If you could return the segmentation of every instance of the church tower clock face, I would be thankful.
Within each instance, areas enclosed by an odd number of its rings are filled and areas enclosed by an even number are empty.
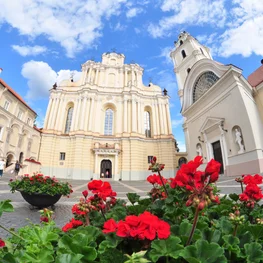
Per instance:
[[[209,71],[204,73],[196,80],[196,81],[194,85],[193,92],[193,102],[195,102],[215,84],[219,78],[216,74],[211,71]]]

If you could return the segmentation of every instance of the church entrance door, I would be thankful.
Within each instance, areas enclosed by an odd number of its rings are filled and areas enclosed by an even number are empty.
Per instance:
[[[217,142],[212,143],[213,153],[214,154],[214,158],[217,162],[221,163],[220,172],[220,174],[223,174],[224,172],[224,168],[222,154],[221,148],[220,141],[215,141]]]
[[[101,166],[100,177],[103,178],[112,178],[112,162],[109,160],[105,160],[105,159],[101,161]]]

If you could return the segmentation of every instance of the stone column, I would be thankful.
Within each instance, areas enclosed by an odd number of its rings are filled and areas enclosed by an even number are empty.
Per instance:
[[[97,173],[98,159],[98,154],[99,153],[95,152],[95,164],[94,171],[94,175],[93,179],[97,179],[97,175],[100,173]]]
[[[81,113],[81,118],[79,128],[80,126],[80,130],[84,130],[84,126],[87,116],[85,113],[86,113],[87,98],[85,95],[83,98],[83,105]]]
[[[220,135],[220,144],[222,149],[222,153],[223,161],[224,166],[228,165],[228,154],[226,142],[225,136],[225,132],[222,127],[223,126],[219,125],[220,133],[221,137]]]
[[[136,111],[136,102],[134,98],[132,98],[132,115],[131,113],[132,117],[132,132],[137,132],[136,121],[136,114],[137,116]]]
[[[165,104],[166,112],[167,119],[168,129],[168,134],[172,134],[172,130],[171,119],[170,113],[169,104]]]
[[[139,101],[138,104],[138,114],[137,118],[138,124],[138,133],[141,134],[142,134],[142,114],[141,105],[141,101]]]
[[[87,68],[89,69],[87,82],[90,83],[91,78],[91,74],[92,68],[91,67]]]
[[[114,116],[114,127],[116,127],[116,129],[113,129],[113,130],[116,136],[116,134],[121,134],[122,132],[123,123],[122,114],[123,113],[122,109],[122,105],[118,100],[117,105],[116,115],[118,116]],[[122,121],[119,121],[120,120]]]
[[[53,129],[58,131],[60,128],[60,124],[62,120],[61,111],[62,113],[63,107],[63,101],[62,98],[59,99],[58,108],[55,124],[55,129]]]
[[[47,129],[48,128],[48,124],[50,117],[50,112],[52,107],[53,101],[53,100],[50,96],[49,101],[49,102],[45,117],[44,125],[44,129]]]
[[[160,129],[160,134],[162,134],[163,136],[164,132],[163,117],[162,108],[162,103],[161,105],[160,101],[158,101],[158,111],[159,123],[158,121]]]
[[[67,100],[66,102],[63,95],[63,98],[61,102],[60,109],[59,117],[58,126],[58,131],[62,131],[60,132],[64,133],[64,129],[63,124],[65,123],[67,114],[68,113],[66,108],[67,104]]]
[[[168,134],[167,125],[168,124],[167,121],[167,116],[165,108],[165,104],[162,104],[162,111],[163,115],[162,113],[163,119],[164,133],[165,134],[167,135]]]
[[[99,70],[100,69],[96,68],[95,81],[95,83],[93,84],[98,85],[98,80]]]
[[[128,107],[127,102],[127,98],[124,98],[124,106],[123,113],[124,111],[123,117],[123,121],[124,125],[123,128],[123,132],[127,133],[128,131],[128,127],[127,123],[128,125],[127,121],[128,123],[127,109]]]
[[[75,129],[76,118],[78,117],[77,114],[77,112],[79,104],[79,99],[76,99],[75,104],[74,102],[73,114],[72,118],[71,127],[70,131],[74,131]]]
[[[124,86],[127,86],[127,81],[128,83],[127,78],[127,69],[125,69],[125,75],[124,82]]]
[[[90,107],[90,98],[88,97],[85,99],[87,100],[87,104],[86,109],[84,115],[85,113],[84,126],[84,131],[88,131],[88,123],[89,119]]]
[[[96,116],[95,127],[95,132],[100,133],[101,131],[100,132],[101,120],[101,110],[100,103],[100,99],[98,96],[96,99],[96,104],[95,109],[96,107],[96,114],[95,112]]]
[[[20,148],[22,144],[23,140],[23,136],[25,136],[23,134],[19,134],[19,138],[17,147]]]
[[[51,118],[50,126],[49,128],[53,130],[54,130],[55,126],[55,121],[57,116],[58,104],[59,101],[57,97],[54,102],[54,107],[52,107]]]
[[[91,104],[89,118],[88,130],[91,131],[92,130],[93,118],[93,114],[94,102],[94,98],[95,97],[91,98]]]
[[[115,158],[115,173],[114,178],[115,180],[119,180],[119,178],[117,178],[118,174],[118,153],[116,153]]]
[[[158,134],[157,129],[158,121],[157,123],[156,109],[156,105],[154,104],[152,104],[152,124],[153,130],[152,134],[155,135],[157,135]]]

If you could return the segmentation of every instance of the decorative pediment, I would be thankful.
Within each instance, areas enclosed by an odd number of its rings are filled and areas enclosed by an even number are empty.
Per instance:
[[[211,117],[207,118],[203,124],[200,129],[200,132],[204,132],[209,129],[214,127],[220,125],[220,123],[224,122],[225,119],[224,118],[220,118]]]

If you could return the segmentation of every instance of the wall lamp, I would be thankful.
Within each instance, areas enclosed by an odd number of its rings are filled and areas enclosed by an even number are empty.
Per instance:
[[[204,142],[204,140],[201,140],[201,136],[198,136],[198,138],[199,142],[205,143]]]
[[[228,130],[226,129],[224,129],[224,122],[221,122],[220,125],[222,130],[226,132],[228,132]]]

